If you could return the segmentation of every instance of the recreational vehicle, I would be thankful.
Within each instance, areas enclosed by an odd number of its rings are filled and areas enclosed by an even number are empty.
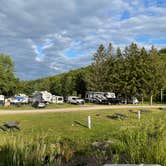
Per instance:
[[[89,102],[100,104],[116,104],[120,103],[120,101],[117,97],[116,99],[115,93],[105,92],[99,92],[87,91],[85,95],[85,100]]]
[[[60,104],[64,103],[64,98],[61,96],[57,96],[53,95],[51,101],[53,103]]]
[[[52,102],[51,99],[52,101],[52,94],[46,91],[35,91],[29,98],[29,104],[30,102],[32,106],[37,108],[41,108],[46,106],[48,104]]]
[[[10,103],[13,105],[19,105],[17,106],[24,104],[28,104],[28,96],[27,96],[24,94],[19,94],[17,95],[13,96],[15,97],[10,98]]]
[[[0,105],[4,105],[5,97],[4,95],[0,95]]]

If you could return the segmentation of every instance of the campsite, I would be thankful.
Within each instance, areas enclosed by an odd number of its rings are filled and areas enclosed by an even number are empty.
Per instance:
[[[30,0],[26,1],[20,0],[0,0],[0,108],[0,166],[131,166],[166,166],[166,0]]]
[[[166,114],[166,104],[165,63],[164,59],[165,55],[165,49],[158,50],[153,47],[147,52],[142,48],[138,48],[136,44],[132,43],[124,52],[125,58],[119,57],[113,58],[113,56],[106,53],[103,58],[103,51],[106,52],[104,46],[100,45],[94,56],[94,60],[90,66],[65,73],[36,80],[20,80],[15,77],[14,72],[14,67],[11,57],[0,53],[0,65],[3,78],[0,80],[3,86],[0,87],[0,165],[4,166],[30,166],[39,166],[43,165],[60,166],[102,166],[105,164],[114,164],[127,163],[142,164],[155,163],[166,166]],[[10,66],[10,72],[6,74],[6,66]],[[110,44],[108,50],[112,48]],[[148,54],[142,54],[142,51]],[[144,68],[140,67],[144,64]]]
[[[152,48],[150,53],[145,56],[141,51],[137,52],[137,45],[132,43],[128,48],[137,54],[130,55],[126,52],[128,58],[121,59],[108,59],[102,59],[103,46],[100,45],[94,57],[98,56],[90,66],[62,74],[40,79],[24,81],[16,79],[12,69],[10,74],[6,76],[6,65],[13,67],[11,58],[3,54],[0,56],[0,60],[4,60],[1,66],[4,70],[3,86],[1,86],[0,103],[0,165],[11,166],[11,165],[36,166],[47,165],[56,166],[92,166],[108,164],[132,163],[136,164],[145,163],[143,164],[154,163],[166,166],[166,123],[166,108],[165,103],[166,99],[165,80],[165,62],[163,59],[165,55]],[[133,59],[137,60],[141,56],[147,64],[144,69],[139,67],[143,65],[141,60],[134,63],[136,71],[133,71]],[[106,73],[100,70],[104,63],[108,63],[107,68],[102,68],[105,70],[109,69],[112,73]],[[101,60],[101,67],[93,64],[98,63],[98,58]],[[113,71],[109,63],[114,63]],[[156,63],[156,55],[158,59],[158,63]],[[94,74],[98,70],[98,75]],[[122,68],[124,72],[121,72]]]

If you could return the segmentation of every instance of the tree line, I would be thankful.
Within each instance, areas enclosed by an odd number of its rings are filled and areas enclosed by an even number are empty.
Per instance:
[[[1,54],[0,59],[0,72],[5,74],[0,75],[0,93],[9,96],[14,94],[18,92],[21,93],[31,94],[36,90],[47,90],[53,94],[66,96],[71,95],[79,95],[84,98],[85,92],[89,90],[96,91],[104,91],[115,92],[117,96],[125,98],[135,96],[142,100],[147,99],[152,102],[152,99],[157,97],[160,92],[160,90],[166,88],[166,49],[162,49],[158,51],[155,47],[152,46],[151,49],[147,50],[143,47],[141,48],[136,45],[138,44],[132,43],[123,49],[118,48],[114,49],[113,45],[110,43],[108,48],[101,44],[98,48],[93,56],[92,60],[92,64],[87,67],[71,71],[67,73],[40,79],[27,81],[20,81],[14,77],[14,66],[12,61],[9,56]],[[6,69],[4,63],[8,64]]]

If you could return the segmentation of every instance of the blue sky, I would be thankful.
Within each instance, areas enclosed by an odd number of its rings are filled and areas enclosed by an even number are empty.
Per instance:
[[[153,45],[159,49],[166,47],[166,0],[101,0],[50,0],[30,0],[26,1],[20,0],[0,0],[0,36],[1,40],[0,45],[0,52],[11,55],[12,58],[15,63],[16,76],[25,80],[35,79],[65,72],[85,66],[90,65],[92,57],[99,44],[104,44],[106,47],[111,42],[116,50],[117,45],[123,49],[124,47],[132,42],[136,42],[140,47],[144,46],[147,50]]]

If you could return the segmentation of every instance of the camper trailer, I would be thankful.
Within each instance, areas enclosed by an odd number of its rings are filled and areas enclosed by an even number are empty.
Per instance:
[[[52,94],[46,91],[36,91],[31,95],[31,99],[29,100],[39,100],[45,103],[51,103],[52,98]]]
[[[18,105],[28,104],[28,96],[24,94],[20,94],[16,95],[14,97],[10,98],[10,102],[12,105],[16,105],[20,106]]]
[[[51,99],[52,101],[52,94],[46,91],[35,91],[29,98],[29,104],[30,102],[32,106],[35,107],[40,108],[38,107],[42,108],[40,107],[45,107],[47,103],[48,104],[52,102]]]
[[[0,105],[3,106],[4,105],[5,97],[4,95],[0,95]]]
[[[121,101],[117,98],[116,97],[115,93],[105,92],[99,92],[87,91],[85,95],[85,100],[92,103],[103,104],[119,104],[120,102]]]
[[[64,103],[64,99],[63,96],[58,96],[52,95],[51,103],[52,102],[53,103],[60,104]]]

